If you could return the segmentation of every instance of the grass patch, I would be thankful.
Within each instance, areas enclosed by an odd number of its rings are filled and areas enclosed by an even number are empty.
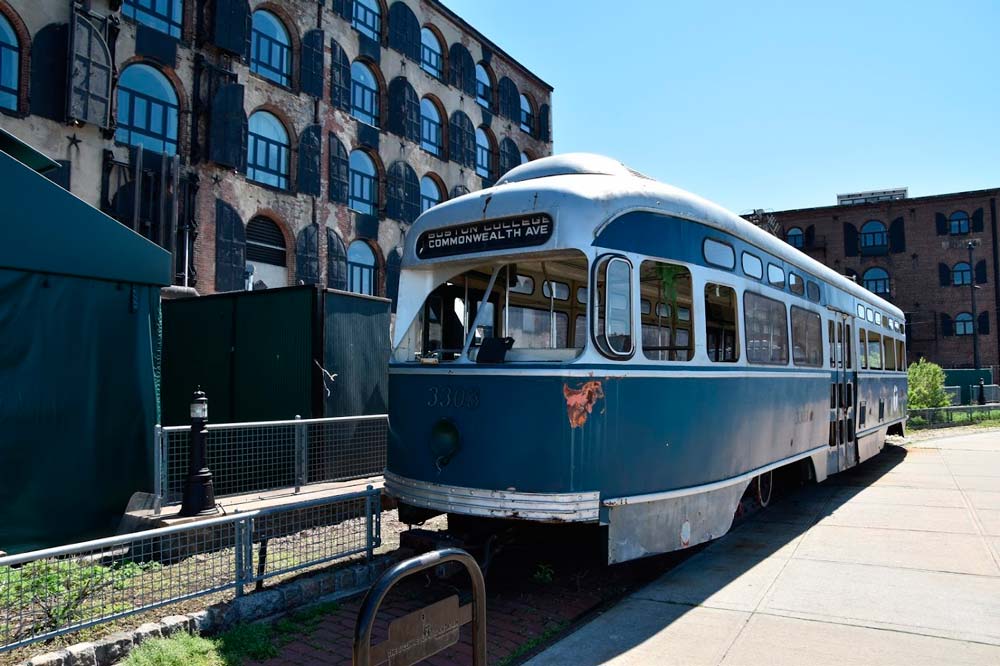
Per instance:
[[[147,641],[129,654],[121,666],[241,666],[249,660],[262,661],[279,656],[281,647],[299,638],[313,633],[325,617],[341,608],[337,602],[319,604],[291,614],[273,624],[250,624],[240,625],[212,639],[203,638],[185,633],[166,638]]]
[[[130,652],[122,666],[226,666],[225,662],[218,652],[218,646],[214,641],[184,633],[169,638],[149,640]]]

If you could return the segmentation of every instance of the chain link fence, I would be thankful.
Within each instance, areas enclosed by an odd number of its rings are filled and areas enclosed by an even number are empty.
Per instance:
[[[0,558],[0,652],[125,616],[215,592],[234,590],[237,597],[244,594],[246,585],[362,553],[369,562],[380,543],[380,492],[370,487],[365,491],[261,510],[20,554]]]
[[[299,491],[302,486],[313,483],[343,481],[379,475],[385,468],[388,415],[375,415],[246,423],[210,424],[206,426],[206,462],[213,475],[213,483],[216,497],[289,488]],[[157,506],[181,502],[187,475],[190,445],[190,427],[186,426],[157,427],[155,442],[155,470]]]

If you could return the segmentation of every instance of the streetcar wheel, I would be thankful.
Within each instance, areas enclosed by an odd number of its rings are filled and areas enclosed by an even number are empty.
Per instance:
[[[757,477],[756,476],[755,491],[756,497],[759,504],[762,508],[767,507],[771,499],[773,487],[773,476],[771,471],[769,471]]]

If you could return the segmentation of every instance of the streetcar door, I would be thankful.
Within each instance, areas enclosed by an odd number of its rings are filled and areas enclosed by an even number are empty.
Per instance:
[[[831,454],[837,461],[835,467],[836,471],[841,471],[856,464],[857,460],[854,442],[855,435],[854,414],[855,390],[850,332],[852,327],[848,322],[848,318],[844,313],[835,312],[833,318],[828,321],[828,332],[830,349],[831,373],[829,443]]]

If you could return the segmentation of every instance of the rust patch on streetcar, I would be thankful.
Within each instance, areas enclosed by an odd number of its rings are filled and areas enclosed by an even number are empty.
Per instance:
[[[577,428],[583,426],[592,412],[595,404],[599,400],[604,398],[604,392],[601,382],[596,380],[587,382],[577,389],[570,388],[567,383],[563,385],[563,392],[567,407],[568,416],[571,428]]]

